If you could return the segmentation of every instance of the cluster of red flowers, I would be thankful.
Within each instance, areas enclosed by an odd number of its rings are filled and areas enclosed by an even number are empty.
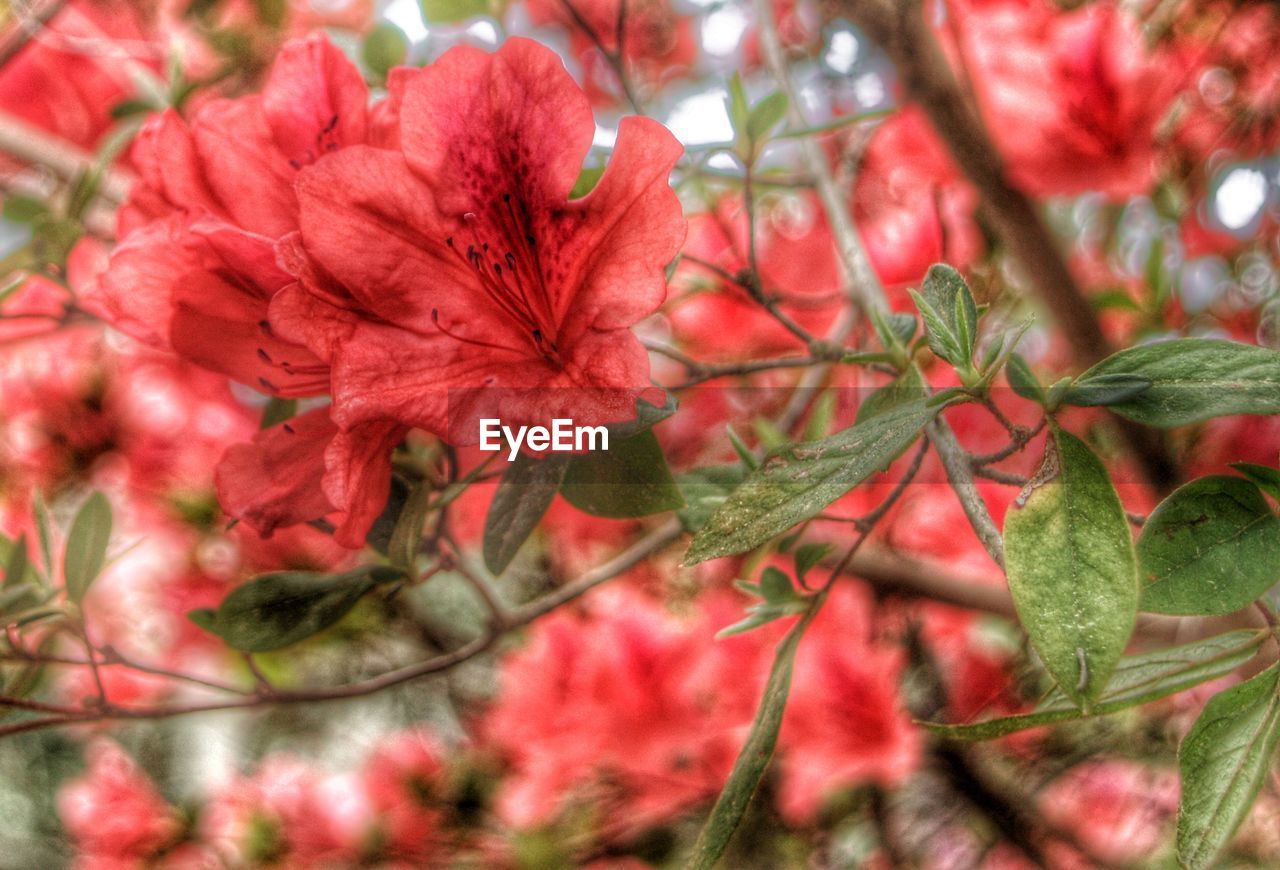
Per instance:
[[[624,123],[609,167],[588,197],[569,200],[595,130],[589,103],[552,51],[514,38],[494,55],[460,46],[422,70],[398,70],[386,99],[368,109],[368,91],[356,68],[325,39],[316,36],[284,47],[260,96],[207,102],[186,122],[170,111],[147,123],[132,151],[143,181],[120,214],[119,242],[106,272],[86,294],[85,305],[133,336],[280,398],[332,397],[331,403],[274,426],[228,454],[218,472],[220,499],[227,510],[261,532],[331,516],[339,543],[357,548],[388,497],[392,450],[412,426],[459,443],[474,443],[485,408],[450,409],[455,397],[510,391],[500,418],[517,425],[563,415],[587,425],[627,419],[649,381],[646,354],[628,327],[657,309],[666,294],[662,271],[678,252],[685,232],[679,203],[666,181],[681,148],[659,124],[637,117]],[[564,397],[548,416],[548,395]]]
[[[567,417],[579,425],[629,423],[657,383],[674,393],[679,409],[652,432],[674,474],[735,463],[747,452],[848,427],[890,373],[839,357],[874,346],[872,325],[859,318],[839,224],[848,217],[892,311],[916,311],[908,291],[940,260],[965,272],[999,330],[1025,318],[1025,286],[980,208],[983,198],[918,105],[869,123],[848,124],[841,96],[822,103],[835,210],[778,140],[742,176],[683,144],[657,119],[618,112],[663,105],[705,73],[696,18],[671,0],[529,0],[520,14],[567,47],[563,54],[518,35],[484,51],[458,26],[429,63],[365,75],[335,32],[368,30],[373,3],[290,0],[266,27],[264,4],[73,0],[0,69],[0,114],[85,152],[110,146],[139,81],[191,87],[151,101],[113,166],[133,185],[57,265],[11,289],[0,273],[0,524],[5,546],[42,535],[37,504],[52,503],[56,528],[87,487],[107,492],[116,512],[111,558],[64,632],[36,620],[9,635],[4,668],[46,654],[62,659],[40,687],[54,711],[83,701],[115,707],[204,701],[206,689],[271,700],[276,687],[314,682],[301,661],[241,657],[189,618],[262,571],[353,569],[385,543],[410,483],[433,491],[413,578],[306,651],[337,654],[347,677],[471,643],[450,588],[481,547],[496,477],[476,447],[481,417],[516,426]],[[82,723],[88,768],[61,785],[57,812],[82,868],[483,864],[513,867],[641,854],[652,831],[674,831],[715,802],[749,734],[778,645],[795,618],[716,640],[744,608],[731,581],[797,569],[795,550],[683,567],[657,552],[589,596],[538,619],[435,709],[379,718],[366,758],[310,762],[261,742],[250,774],[148,776],[155,747]],[[1142,15],[1107,0],[1063,10],[1045,0],[951,0],[927,19],[1013,185],[1053,204],[1071,267],[1117,345],[1175,332],[1254,339],[1265,332],[1264,295],[1278,318],[1274,191],[1244,235],[1209,218],[1221,169],[1271,156],[1280,145],[1274,6],[1158,3]],[[853,802],[880,830],[839,835],[874,867],[892,863],[894,825],[878,816],[886,792],[937,829],[898,837],[940,867],[1026,867],[1018,850],[977,833],[936,797],[964,759],[937,750],[913,717],[959,720],[1024,711],[1018,649],[985,616],[834,574],[831,594],[799,645],[773,771],[754,808],[780,831],[831,834]],[[1049,783],[1027,799],[1055,839],[1052,866],[1137,862],[1166,841],[1177,789],[1149,734],[1124,735],[1144,760],[1089,759],[1035,731],[996,750]],[[803,527],[804,544],[843,549],[866,528],[867,548],[944,566],[982,592],[1003,592],[1004,579],[966,518],[938,454],[910,451]],[[998,525],[1038,463],[1043,409],[1001,386],[945,417],[981,475],[973,487]],[[525,602],[604,562],[656,523],[593,516],[556,497],[497,596]],[[1169,439],[1197,475],[1243,460],[1275,466],[1280,427],[1274,418],[1220,419]],[[822,69],[821,44],[847,25],[834,20],[820,40],[809,3],[775,0],[784,52]],[[1019,347],[1040,373],[1073,371],[1069,337],[1034,326]],[[744,7],[740,68],[765,78],[758,24]],[[822,374],[823,398],[791,417],[800,364]],[[1191,304],[1193,255],[1223,272],[1204,305]],[[957,387],[960,375],[921,349],[917,361],[930,390]],[[1183,708],[1159,708],[1151,733],[1186,732]],[[1126,509],[1147,514],[1155,499],[1145,486],[1120,486]],[[1249,854],[1273,859],[1280,846],[1246,826]],[[1085,431],[1100,413],[1076,408],[1058,419]],[[25,177],[0,153],[0,186]],[[1249,264],[1266,264],[1260,290],[1247,292]],[[1141,244],[1125,247],[1129,223],[1145,223]]]

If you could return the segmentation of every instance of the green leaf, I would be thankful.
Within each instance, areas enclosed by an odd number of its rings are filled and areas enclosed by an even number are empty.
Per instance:
[[[1187,868],[1213,867],[1215,857],[1243,821],[1269,771],[1277,740],[1280,736],[1280,699],[1276,698],[1280,664],[1276,664],[1256,676],[1221,693],[1210,700],[1179,748],[1181,794],[1176,837],[1178,861]]]
[[[429,24],[449,24],[465,21],[491,12],[489,0],[420,0],[424,19]]]
[[[926,314],[926,323],[930,331],[930,347],[941,356],[956,365],[968,364],[971,360],[977,336],[977,308],[969,288],[961,275],[953,268],[944,264],[936,264],[929,269],[922,286],[920,295],[934,313],[943,323],[941,327],[929,323]],[[944,348],[956,356],[940,353],[933,336],[934,331],[939,332],[938,340]],[[946,341],[946,334],[953,339],[954,344]]]
[[[947,321],[939,311],[914,290],[909,290],[925,324],[926,336],[929,346],[938,357],[955,365],[960,364],[965,358],[957,336],[950,330]]]
[[[1057,410],[1062,403],[1064,397],[1074,382],[1072,378],[1068,377],[1064,377],[1050,385],[1045,393],[1044,407],[1051,412]]]
[[[668,468],[659,443],[652,431],[647,429],[627,439],[616,441],[611,438],[609,449],[574,456],[570,459],[560,490],[565,499],[582,511],[598,516],[612,518],[633,518],[681,508],[685,503]]]
[[[54,571],[53,552],[51,526],[47,507],[41,493],[37,491],[33,498],[33,511],[41,554],[44,564],[45,572],[52,577]]]
[[[343,574],[327,575],[312,572],[290,571],[262,575],[233,590],[220,604],[212,621],[212,630],[234,649],[247,652],[265,652],[286,647],[308,638],[333,625],[349,612],[362,597],[378,585],[403,579],[403,571],[381,566],[366,566]]]
[[[50,212],[49,206],[42,199],[21,194],[8,194],[3,201],[2,214],[4,219],[11,222],[29,224]]]
[[[1099,293],[1089,298],[1089,302],[1095,311],[1100,312],[1111,310],[1117,310],[1141,313],[1142,308],[1128,293],[1122,290],[1113,290]]]
[[[216,634],[215,628],[216,616],[217,611],[212,608],[198,608],[187,612],[186,616],[192,623],[204,630]]]
[[[578,199],[586,196],[593,190],[605,172],[605,167],[588,167],[581,170],[569,195],[569,199]]]
[[[760,592],[766,602],[772,604],[782,604],[794,601],[797,597],[791,579],[781,570],[772,566],[765,568],[761,575],[759,586]]]
[[[293,418],[297,412],[298,403],[296,399],[285,399],[278,397],[272,397],[264,408],[260,423],[260,429],[265,430]]]
[[[787,702],[796,652],[803,634],[821,606],[824,598],[820,596],[812,599],[803,617],[791,629],[778,646],[773,665],[747,739],[734,765],[732,772],[700,833],[687,866],[691,870],[709,870],[723,854],[770,762],[775,749]]]
[[[753,471],[759,467],[759,461],[751,450],[747,446],[733,428],[731,424],[726,427],[726,433],[732,447],[744,466],[748,469]]]
[[[885,468],[919,437],[924,427],[945,405],[922,399],[892,409],[824,439],[781,448],[771,452],[698,532],[684,560],[689,566],[713,558],[745,552],[813,516],[874,473]]]
[[[797,549],[794,558],[796,576],[802,583],[810,570],[821,562],[821,561],[831,550],[830,544],[824,543],[812,543],[804,545]]]
[[[28,552],[25,532],[12,545],[9,551],[5,571],[3,586],[6,589],[23,585],[28,569]]]
[[[387,555],[392,566],[407,573],[412,571],[422,539],[426,518],[431,508],[431,487],[425,483],[419,483],[412,486],[396,520],[387,547]]]
[[[1166,697],[1231,673],[1255,656],[1258,649],[1268,636],[1266,631],[1240,630],[1179,646],[1122,658],[1107,686],[1087,715],[1057,687],[1030,713],[960,725],[926,722],[921,724],[935,734],[959,740],[976,741],[996,738],[1035,727],[1110,714]]]
[[[1152,385],[1151,379],[1146,376],[1118,372],[1077,379],[1064,393],[1061,400],[1063,404],[1085,407],[1118,405],[1132,400],[1148,390]]]
[[[538,459],[522,454],[509,467],[498,486],[486,516],[483,537],[483,556],[486,567],[496,576],[507,568],[524,542],[535,529],[550,506],[565,477],[569,462],[563,456],[551,456]]]
[[[782,91],[776,91],[757,103],[751,110],[747,119],[746,126],[747,135],[753,143],[758,144],[764,141],[773,130],[784,118],[790,102]]]
[[[408,39],[400,29],[388,23],[382,22],[373,27],[364,40],[361,49],[361,57],[366,66],[380,79],[385,79],[391,69],[404,63],[409,47]]]
[[[64,559],[64,576],[68,597],[75,603],[80,603],[104,565],[112,526],[112,509],[106,497],[101,492],[94,492],[84,503],[75,517],[67,538]]]
[[[685,501],[685,507],[678,511],[677,515],[686,532],[697,533],[745,478],[747,472],[741,464],[732,464],[695,469],[677,477],[677,484]]]
[[[909,343],[915,334],[918,325],[915,317],[908,312],[893,312],[885,315],[884,320],[889,332],[904,346]]]
[[[1231,476],[1209,476],[1187,483],[1162,501],[1147,519],[1137,545],[1143,581],[1141,605],[1143,610],[1178,615],[1225,615],[1247,606],[1280,579],[1280,522],[1256,486],[1248,480]]]
[[[113,105],[109,113],[113,119],[119,120],[147,114],[158,110],[151,99],[135,98],[123,100]]]
[[[1252,463],[1239,462],[1231,463],[1231,467],[1238,471],[1260,488],[1263,492],[1280,501],[1280,470]]]
[[[748,632],[781,619],[794,616],[803,611],[807,605],[806,599],[797,597],[782,604],[763,603],[747,608],[747,617],[716,632],[715,638],[720,639]]]
[[[1181,426],[1220,416],[1280,413],[1280,351],[1227,341],[1206,339],[1179,339],[1126,349],[1112,355],[1080,376],[1081,382],[1103,375],[1124,374],[1145,377],[1151,381],[1151,387],[1129,400],[1110,405],[1115,412],[1144,424],[1161,427]]]
[[[1041,404],[1045,403],[1045,392],[1028,363],[1021,355],[1014,353],[1009,357],[1005,370],[1009,385],[1018,396]]]
[[[907,369],[893,381],[869,395],[859,406],[854,424],[860,424],[885,411],[920,400],[928,394],[918,367],[913,366]]]
[[[729,80],[728,87],[729,94],[727,104],[728,113],[731,124],[736,133],[740,136],[746,133],[750,111],[749,105],[740,74],[736,70]]]
[[[1047,442],[1043,463],[1007,512],[1004,528],[1006,572],[1016,611],[1048,671],[1072,700],[1088,709],[1102,692],[1122,654],[1134,626],[1139,596],[1136,559],[1126,516],[1105,467],[1080,439],[1055,428]]]
[[[805,428],[805,440],[815,440],[826,436],[830,433],[836,410],[836,396],[834,391],[825,391],[816,399]]]

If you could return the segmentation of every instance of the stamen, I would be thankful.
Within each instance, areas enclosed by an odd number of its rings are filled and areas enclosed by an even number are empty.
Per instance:
[[[519,349],[496,343],[470,338],[454,332],[444,326],[440,322],[438,309],[433,308],[431,315],[432,322],[442,333],[458,341],[468,344],[512,352],[517,354],[522,353]]]
[[[529,213],[526,205],[509,192],[502,192],[500,204],[496,203],[482,216],[474,212],[465,212],[461,218],[472,237],[464,256],[452,236],[445,240],[446,245],[475,273],[480,288],[498,308],[525,332],[537,353],[549,361],[561,364],[555,342],[547,337],[555,335],[557,320],[535,251],[536,241],[529,229]],[[446,334],[471,344],[500,347],[457,335],[439,326],[437,313],[433,311],[433,321]],[[493,247],[502,252],[500,261],[485,256]]]

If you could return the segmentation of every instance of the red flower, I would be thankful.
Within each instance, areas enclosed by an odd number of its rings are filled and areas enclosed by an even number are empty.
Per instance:
[[[919,283],[931,265],[942,260],[962,268],[982,255],[983,240],[973,217],[977,204],[977,193],[961,176],[920,109],[908,106],[880,125],[870,139],[853,188],[853,214],[867,254],[882,282],[890,289],[893,307],[910,310],[911,305],[902,287]]]
[[[298,206],[293,185],[299,170],[327,154],[358,142],[379,141],[386,124],[374,124],[367,109],[368,92],[356,67],[321,36],[290,42],[282,50],[261,95],[206,103],[187,124],[172,111],[152,120],[141,133],[132,153],[142,180],[119,217],[121,242],[100,282],[86,294],[86,305],[118,328],[149,344],[169,348],[200,365],[277,397],[323,396],[329,392],[329,366],[301,345],[281,339],[267,321],[270,299],[294,279],[276,265],[275,240],[298,230]],[[358,437],[338,432],[322,410],[259,434],[251,444],[234,447],[218,470],[218,489],[224,508],[265,535],[280,527],[336,514],[337,540],[350,548],[362,546],[365,532],[382,507],[390,479],[389,452],[404,430],[383,425]]]
[[[57,799],[59,818],[76,843],[81,863],[99,862],[104,866],[130,866],[141,865],[175,839],[181,831],[177,813],[163,800],[153,784],[128,755],[115,743],[101,741],[91,745],[87,751],[88,769],[82,776],[60,788]]]
[[[50,19],[0,71],[0,110],[88,150],[95,148],[116,122],[110,110],[133,94],[136,86],[132,75],[118,58],[127,56],[128,62],[150,73],[160,72],[165,51],[164,37],[142,4],[113,0],[71,3]],[[3,21],[5,35],[10,38],[23,24],[15,24],[16,13]]]
[[[1016,182],[1035,195],[1077,194],[1094,189],[1114,198],[1146,192],[1154,181],[1156,128],[1167,113],[1182,77],[1173,56],[1149,52],[1133,19],[1109,4],[1095,4],[1065,14],[1041,0],[1013,0],[977,5],[960,11],[962,49],[972,72],[979,103]]]
[[[798,650],[790,699],[779,743],[786,750],[782,760],[779,804],[785,818],[798,822],[813,820],[825,799],[842,789],[868,782],[895,784],[914,771],[920,761],[921,739],[898,699],[898,682],[903,663],[900,650],[871,639],[873,607],[865,588],[846,583],[835,590]]]
[[[400,152],[357,146],[326,156],[299,176],[302,237],[281,252],[300,282],[276,296],[271,308],[272,326],[285,338],[304,343],[333,366],[333,419],[344,429],[390,420],[424,429],[458,443],[476,443],[476,416],[500,417],[505,424],[546,423],[552,415],[595,424],[633,417],[635,397],[648,386],[648,357],[628,328],[655,310],[665,296],[664,268],[678,251],[686,229],[679,202],[666,180],[681,147],[661,125],[643,118],[624,118],[611,164],[590,195],[568,199],[592,140],[594,124],[588,102],[553,52],[531,41],[512,38],[495,55],[459,46],[403,84]]]

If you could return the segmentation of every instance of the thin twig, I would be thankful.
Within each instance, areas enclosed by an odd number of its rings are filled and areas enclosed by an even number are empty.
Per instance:
[[[44,166],[65,181],[73,181],[94,168],[95,160],[93,156],[71,144],[5,112],[0,112],[0,151],[26,163]],[[98,190],[99,196],[117,205],[123,203],[134,180],[131,174],[117,167],[104,167]]]
[[[58,715],[0,727],[0,737],[68,724],[120,720],[156,720],[207,712],[340,700],[366,696],[433,674],[441,673],[472,659],[493,647],[507,630],[527,624],[628,570],[676,540],[682,532],[681,524],[674,518],[655,529],[612,559],[584,573],[574,581],[532,602],[510,611],[510,622],[501,630],[488,630],[454,650],[371,678],[342,686],[314,689],[259,691],[244,697],[220,701],[183,704],[124,706],[107,701],[99,707],[79,709],[67,708]]]
[[[0,41],[0,70],[15,57],[67,4],[70,0],[49,0],[28,16],[24,16],[15,2],[11,8],[16,20],[16,25],[11,32]]]

